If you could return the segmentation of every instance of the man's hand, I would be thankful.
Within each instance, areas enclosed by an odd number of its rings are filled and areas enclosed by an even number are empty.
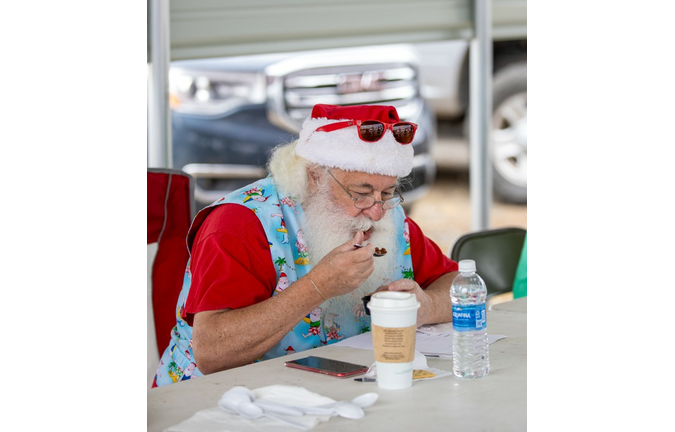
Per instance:
[[[361,286],[374,270],[374,247],[371,243],[360,248],[355,248],[354,244],[362,244],[364,237],[363,232],[358,232],[353,238],[333,250],[317,263],[311,273],[311,278],[317,285],[325,296],[329,298],[349,293]]]
[[[433,312],[433,300],[414,280],[408,279],[399,279],[385,286],[381,286],[375,291],[394,291],[407,292],[415,295],[420,304],[417,316],[417,325],[418,327],[425,324],[430,324]]]
[[[456,276],[458,272],[452,272],[441,276],[426,289],[422,289],[418,283],[410,279],[400,279],[390,283],[389,285],[380,286],[376,291],[395,291],[408,292],[414,294],[420,303],[417,316],[417,326],[447,322],[451,322],[452,318],[452,311],[449,292],[450,285],[452,281]]]

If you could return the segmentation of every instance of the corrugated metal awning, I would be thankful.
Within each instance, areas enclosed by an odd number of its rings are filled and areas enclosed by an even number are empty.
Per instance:
[[[474,34],[473,16],[474,0],[345,0],[338,2],[323,0],[285,0],[170,0],[169,7],[170,59],[175,60],[355,46],[473,38]],[[494,21],[492,33],[494,40],[526,35],[526,0],[492,0]],[[148,54],[152,38],[148,36]]]

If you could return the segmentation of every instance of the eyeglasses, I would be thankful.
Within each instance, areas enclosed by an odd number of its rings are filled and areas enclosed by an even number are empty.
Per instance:
[[[386,130],[391,130],[393,135],[397,142],[404,145],[408,144],[412,142],[417,128],[416,124],[409,122],[386,123],[375,120],[350,120],[341,122],[333,123],[319,127],[315,131],[328,132],[352,126],[358,126],[358,134],[360,139],[367,142],[374,142],[378,141],[383,137]]]
[[[329,170],[327,171],[330,175],[352,200],[356,208],[361,209],[367,209],[376,204],[382,204],[383,211],[384,210],[392,209],[405,202],[398,187],[396,189],[397,196],[391,198],[387,200],[380,201],[376,200],[372,196],[355,193],[357,196],[356,198],[339,182]]]

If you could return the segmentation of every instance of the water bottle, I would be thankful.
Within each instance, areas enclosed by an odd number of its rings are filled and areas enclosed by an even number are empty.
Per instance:
[[[459,274],[451,284],[450,292],[452,307],[453,329],[453,371],[456,376],[464,378],[478,378],[486,376],[489,371],[489,352],[486,319],[486,305],[487,289],[485,283],[476,272],[475,260],[460,260],[459,265]]]

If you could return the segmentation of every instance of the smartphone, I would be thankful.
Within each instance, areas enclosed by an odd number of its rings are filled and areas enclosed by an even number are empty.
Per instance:
[[[313,356],[285,362],[285,366],[338,377],[347,377],[367,372],[368,368],[367,366],[355,364],[337,360]]]

